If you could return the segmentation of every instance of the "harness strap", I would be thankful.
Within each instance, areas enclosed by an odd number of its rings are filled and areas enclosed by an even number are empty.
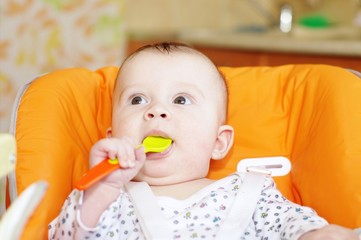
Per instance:
[[[173,238],[171,228],[168,222],[161,211],[156,199],[149,186],[149,185],[144,182],[129,182],[125,187],[131,197],[133,201],[137,216],[141,226],[146,239],[168,240]]]
[[[223,223],[222,223],[215,239],[225,239],[229,240],[234,239],[238,239],[242,235],[252,218],[255,209],[265,181],[267,174],[261,172],[249,170],[246,174],[243,182],[234,200],[227,216]]]

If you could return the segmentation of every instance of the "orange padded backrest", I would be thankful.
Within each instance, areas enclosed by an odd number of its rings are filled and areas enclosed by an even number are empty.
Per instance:
[[[290,65],[277,67],[222,68],[229,86],[229,112],[228,117],[229,123],[235,127],[235,146],[227,158],[222,161],[213,161],[210,177],[218,178],[234,170],[239,159],[252,157],[273,156],[284,156],[290,158],[292,165],[291,175],[275,179],[279,188],[289,199],[301,204],[309,206],[317,210],[318,214],[324,217],[330,222],[353,228],[361,226],[361,79],[352,73],[342,68],[320,65]]]
[[[237,162],[244,158],[270,156],[285,156],[291,159],[293,167],[291,174],[276,179],[278,186],[287,197],[299,203],[313,207],[324,217],[331,222],[350,227],[361,226],[361,182],[357,179],[361,166],[361,80],[350,72],[336,67],[317,65],[291,65],[276,67],[258,67],[220,68],[226,77],[229,90],[229,103],[228,122],[235,127],[235,145],[225,160],[212,162],[209,178],[220,178],[235,171]],[[65,199],[72,189],[74,183],[88,169],[88,152],[93,143],[105,136],[106,129],[110,126],[112,90],[117,71],[116,67],[108,67],[95,71],[84,69],[66,69],[48,74],[33,81],[21,99],[16,124],[16,136],[18,147],[18,158],[16,168],[16,179],[19,192],[23,191],[28,185],[37,180],[44,179],[49,182],[49,189],[44,199],[27,226],[22,239],[37,239],[46,238],[48,223],[58,214]]]
[[[83,175],[88,169],[88,153],[93,143],[105,136],[106,129],[110,126],[111,116],[111,101],[113,84],[118,69],[114,67],[107,67],[94,72],[87,69],[68,69],[56,71],[36,79],[32,82],[24,94],[19,105],[16,126],[16,136],[18,147],[16,170],[17,189],[20,193],[30,184],[40,179],[46,180],[49,184],[48,190],[43,200],[26,227],[22,239],[47,239],[47,225],[59,212],[64,201],[73,188],[73,183]]]

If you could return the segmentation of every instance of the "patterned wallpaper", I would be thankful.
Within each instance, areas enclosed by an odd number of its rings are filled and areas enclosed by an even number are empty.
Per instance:
[[[109,65],[119,65],[124,56],[126,45],[124,13],[125,9],[125,0],[5,0],[0,2],[0,133],[8,131],[13,102],[18,88],[38,75],[56,69],[68,67],[87,67],[93,69]]]

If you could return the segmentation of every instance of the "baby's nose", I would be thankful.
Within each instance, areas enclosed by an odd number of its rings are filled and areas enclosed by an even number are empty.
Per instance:
[[[164,118],[168,118],[168,114],[166,113],[155,114],[151,112],[150,111],[147,115],[147,118],[151,119],[160,116],[158,117]]]
[[[170,113],[162,106],[161,106],[157,105],[159,106],[154,106],[148,110],[145,114],[145,118],[148,120],[156,118],[169,119],[170,117]]]

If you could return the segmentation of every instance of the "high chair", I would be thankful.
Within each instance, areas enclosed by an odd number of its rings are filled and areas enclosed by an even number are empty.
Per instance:
[[[314,208],[319,214],[330,222],[352,228],[361,227],[361,183],[359,175],[361,168],[361,79],[353,72],[337,67],[322,65],[287,65],[276,67],[258,67],[220,68],[226,79],[229,91],[228,123],[234,127],[235,131],[234,147],[224,160],[212,162],[209,177],[215,179],[223,177],[235,171],[238,161],[247,158],[275,156],[284,156],[291,160],[292,170],[288,175],[274,178],[278,187],[285,196],[294,202]],[[96,71],[80,68],[60,70],[38,77],[20,90],[14,109],[11,131],[16,137],[18,147],[15,173],[9,174],[9,187],[11,200],[32,183],[38,180],[45,180],[49,185],[48,191],[36,212],[29,222],[22,239],[45,239],[47,235],[47,224],[57,216],[64,201],[73,188],[75,183],[88,169],[88,155],[91,147],[98,139],[106,137],[106,129],[110,126],[112,90],[118,67],[105,67]]]

